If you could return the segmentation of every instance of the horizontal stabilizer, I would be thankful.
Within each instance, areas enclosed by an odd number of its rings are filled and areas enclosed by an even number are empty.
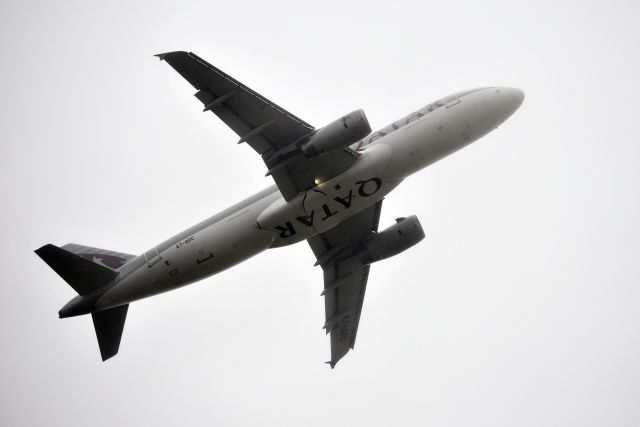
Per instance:
[[[98,341],[103,362],[112,357],[118,353],[120,343],[125,322],[128,309],[128,304],[102,311],[92,313],[92,317],[96,334]]]
[[[51,244],[47,244],[34,252],[45,262],[76,291],[79,295],[86,295],[111,281],[117,276],[117,272],[105,267]]]

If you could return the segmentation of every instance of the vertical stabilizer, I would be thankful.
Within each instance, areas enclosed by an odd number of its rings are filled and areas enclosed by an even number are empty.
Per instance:
[[[44,261],[61,277],[80,295],[86,295],[99,288],[111,281],[117,276],[117,272],[109,268],[100,265],[68,251],[51,244],[47,244],[34,252]]]

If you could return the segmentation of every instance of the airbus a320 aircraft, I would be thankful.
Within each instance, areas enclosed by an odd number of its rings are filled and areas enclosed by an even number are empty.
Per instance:
[[[58,311],[60,319],[91,313],[103,361],[118,353],[129,303],[193,283],[237,264],[263,251],[307,240],[324,275],[325,329],[331,338],[331,368],[354,346],[363,304],[370,264],[404,251],[424,239],[424,232],[416,216],[396,219],[396,223],[381,232],[378,227],[383,198],[410,175],[476,140],[497,127],[517,110],[525,97],[521,90],[504,87],[486,87],[463,91],[438,100],[373,133],[363,111],[358,109],[318,129],[285,110],[192,53],[178,51],[158,55],[186,79],[196,89],[195,98],[240,136],[238,142],[247,144],[261,156],[275,184],[161,243],[138,256],[73,244],[58,247],[48,244],[36,250],[37,254],[79,294]]]

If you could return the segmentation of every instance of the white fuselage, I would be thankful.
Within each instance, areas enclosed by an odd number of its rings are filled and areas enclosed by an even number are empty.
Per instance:
[[[497,127],[519,107],[524,96],[520,90],[508,88],[483,88],[450,96],[429,106],[428,113],[423,109],[373,134],[354,146],[359,155],[353,166],[344,172],[286,201],[275,187],[269,188],[160,244],[120,268],[116,284],[97,301],[96,308],[101,309],[113,307],[189,284],[219,272],[249,258],[266,249],[293,244],[333,228],[346,219],[378,202],[410,175],[476,140]]]

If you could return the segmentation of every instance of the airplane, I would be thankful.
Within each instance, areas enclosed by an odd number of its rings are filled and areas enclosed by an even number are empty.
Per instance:
[[[267,249],[282,247],[306,240],[323,272],[324,282],[325,322],[323,328],[330,335],[331,359],[327,362],[332,368],[355,344],[371,264],[393,256],[415,245],[426,236],[416,215],[396,219],[395,223],[382,231],[378,230],[383,199],[407,177],[471,143],[495,129],[519,108],[525,97],[520,89],[505,87],[481,87],[456,93],[437,100],[373,133],[363,110],[355,110],[318,129],[279,106],[192,53],[176,51],[155,55],[171,66],[196,89],[195,97],[203,104],[203,112],[211,111],[239,136],[238,144],[247,144],[260,155],[275,184],[172,237],[137,256],[75,244],[42,246],[34,252],[79,294],[59,310],[59,318],[91,314],[103,362],[118,353],[129,304],[134,301],[194,283],[237,264]]]

